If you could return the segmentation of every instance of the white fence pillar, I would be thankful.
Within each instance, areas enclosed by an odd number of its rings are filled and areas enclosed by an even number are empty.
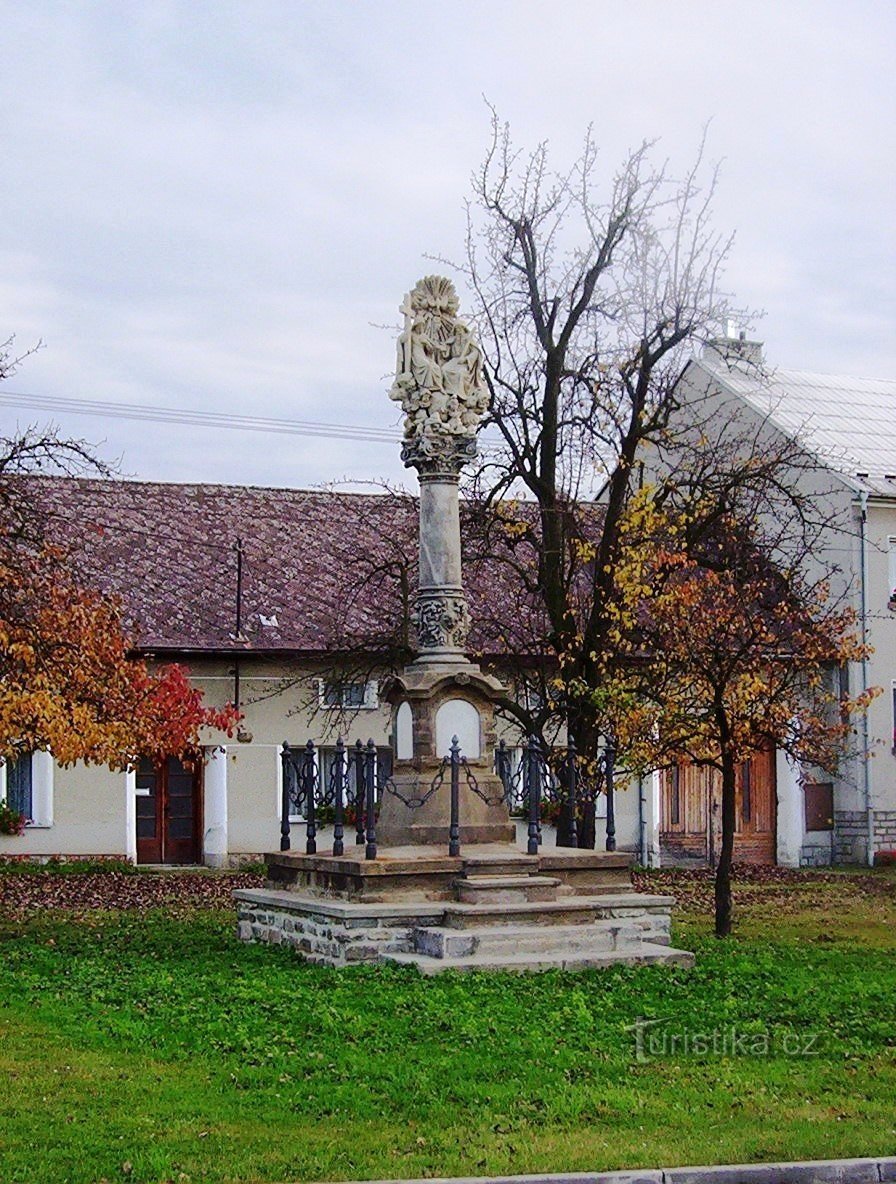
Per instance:
[[[204,815],[205,825],[203,843],[203,862],[211,867],[226,866],[228,851],[227,749],[217,746],[209,750],[204,776]]]
[[[136,785],[137,775],[136,768],[129,768],[124,775],[125,797],[125,858],[136,865],[137,859],[136,806]]]
[[[803,797],[799,766],[780,750],[776,754],[777,814],[777,864],[787,867],[799,867],[804,838]]]
[[[640,845],[640,860],[644,866],[652,868],[661,867],[660,842],[660,803],[661,773],[656,771],[642,778],[639,783],[641,828]]]

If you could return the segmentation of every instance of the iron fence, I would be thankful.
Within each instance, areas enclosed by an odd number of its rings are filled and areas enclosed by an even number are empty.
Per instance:
[[[282,746],[281,852],[291,850],[291,817],[298,816],[304,820],[306,854],[317,854],[317,837],[321,816],[333,821],[333,856],[344,855],[346,825],[355,827],[355,846],[365,846],[365,859],[377,858],[376,824],[379,805],[385,795],[394,795],[409,809],[421,808],[449,780],[448,855],[460,854],[461,783],[488,805],[506,805],[512,815],[526,819],[528,855],[537,854],[542,841],[542,820],[556,822],[559,846],[578,847],[581,816],[596,804],[598,793],[606,794],[606,851],[616,850],[614,795],[614,752],[608,745],[599,763],[581,761],[571,740],[565,747],[548,748],[535,736],[522,745],[518,759],[502,739],[495,753],[495,769],[501,788],[497,794],[489,792],[476,778],[455,737],[431,781],[399,788],[390,774],[391,760],[388,764],[372,739],[346,746],[340,737],[333,749],[318,748],[311,739],[303,747]]]

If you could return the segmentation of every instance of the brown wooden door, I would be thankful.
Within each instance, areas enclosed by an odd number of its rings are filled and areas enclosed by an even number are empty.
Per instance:
[[[137,863],[192,864],[199,862],[200,808],[201,770],[186,768],[176,757],[169,757],[159,766],[144,758],[140,761],[137,774],[136,820],[137,832]]]
[[[662,780],[660,834],[661,854],[672,860],[707,862],[713,866],[718,858],[721,845],[721,777],[717,771],[707,767],[682,766],[678,769],[664,772]],[[764,864],[776,863],[776,787],[774,750],[770,749],[755,756],[737,770],[737,804],[734,857],[737,862]]]

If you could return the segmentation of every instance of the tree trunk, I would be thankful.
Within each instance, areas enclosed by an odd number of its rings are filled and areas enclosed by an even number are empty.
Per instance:
[[[732,865],[736,819],[736,765],[733,752],[724,745],[722,751],[722,799],[721,803],[722,825],[721,849],[715,875],[715,935],[720,938],[730,935],[732,923],[731,869]]]
[[[592,799],[584,803],[577,821],[578,848],[594,850],[596,846],[596,804]]]

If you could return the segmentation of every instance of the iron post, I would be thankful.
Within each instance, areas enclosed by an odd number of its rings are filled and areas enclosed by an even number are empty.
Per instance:
[[[359,738],[354,745],[355,778],[356,782],[355,805],[356,817],[355,821],[356,839],[356,845],[363,845],[365,841],[364,823],[365,807],[364,746]]]
[[[333,856],[340,856],[344,854],[344,826],[343,793],[346,764],[345,746],[341,737],[337,737],[334,768],[335,782]]]
[[[365,757],[366,769],[365,773],[366,827],[366,837],[365,860],[376,860],[377,852],[375,822],[375,793],[377,777],[377,750],[374,742],[371,737],[367,742]]]
[[[512,804],[512,781],[510,771],[510,755],[507,749],[506,742],[502,738],[495,752],[495,770],[503,785],[505,800],[509,808]]]
[[[290,746],[287,741],[282,744],[281,759],[282,786],[281,799],[281,824],[280,829],[281,833],[280,846],[280,851],[289,851],[291,846],[290,833],[290,788],[291,766]]]
[[[534,734],[530,738],[526,753],[528,780],[528,830],[527,853],[531,855],[537,855],[540,838],[540,825],[539,818],[542,772],[540,747],[538,739]]]
[[[614,774],[615,750],[612,742],[607,742],[604,755],[605,765],[605,781],[607,800],[606,835],[605,849],[609,852],[616,851],[615,803],[614,798]]]
[[[458,737],[453,735],[450,749],[450,816],[448,856],[459,856],[460,852],[459,831],[459,783],[460,761],[460,749]]]
[[[316,830],[315,775],[315,750],[313,741],[309,739],[306,744],[303,756],[302,773],[302,788],[305,800],[306,816],[306,854],[316,854]]]

